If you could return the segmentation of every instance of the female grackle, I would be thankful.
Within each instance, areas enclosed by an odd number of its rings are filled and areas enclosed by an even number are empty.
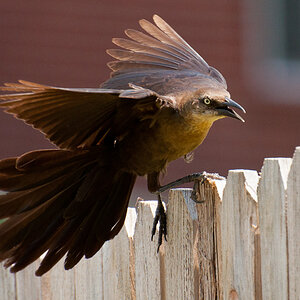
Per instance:
[[[164,21],[159,16],[153,15],[155,25],[145,20],[139,21],[146,34],[132,29],[124,31],[130,39],[116,38],[112,42],[121,48],[106,51],[116,59],[107,65],[112,69],[111,77],[98,88],[93,89],[52,87],[20,80],[19,83],[8,83],[0,89],[15,93],[0,95],[0,107],[41,131],[60,149],[54,150],[39,150],[27,153],[19,157],[0,160],[0,189],[8,192],[0,197],[0,218],[8,218],[0,227],[0,260],[14,272],[21,270],[47,251],[35,275],[41,276],[55,265],[67,253],[64,269],[69,269],[78,263],[83,256],[90,259],[106,241],[113,238],[122,228],[126,214],[129,198],[137,176],[147,175],[149,191],[159,193],[173,185],[159,186],[159,175],[169,162],[187,154],[201,144],[214,121],[228,116],[244,121],[231,107],[245,110],[230,98],[224,77],[214,68],[209,66],[201,56],[194,50]],[[160,220],[159,241],[166,233],[165,214],[159,197],[158,213],[154,225]]]

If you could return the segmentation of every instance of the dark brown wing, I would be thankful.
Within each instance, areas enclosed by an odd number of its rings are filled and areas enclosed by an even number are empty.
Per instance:
[[[46,134],[48,139],[61,148],[66,149],[72,149],[84,146],[90,146],[97,142],[106,134],[110,127],[111,119],[115,112],[120,91],[116,90],[94,89],[67,89],[52,87],[24,81],[19,83],[8,84],[0,89],[10,91],[16,91],[16,94],[0,95],[0,99],[5,101],[0,102],[0,107],[3,107],[7,112],[12,114]]]
[[[107,50],[108,54],[117,59],[117,61],[112,61],[108,65],[113,71],[110,79],[100,86],[104,88],[111,88],[126,89],[130,83],[150,89],[161,95],[165,95],[189,89],[198,89],[207,84],[227,88],[225,80],[221,73],[214,68],[209,66],[201,56],[187,43],[162,19],[158,16],[154,14],[153,18],[156,26],[146,20],[140,20],[140,25],[148,34],[143,33],[135,30],[129,29],[125,31],[126,35],[131,39],[114,38],[112,42],[124,49],[113,49]]]
[[[63,88],[51,87],[25,81],[19,81],[19,83],[9,83],[0,88],[1,90],[18,92],[13,94],[0,95],[0,99],[5,101],[0,102],[0,107],[4,108],[7,112],[13,114],[44,133],[48,139],[62,149],[73,149],[92,146],[99,143],[108,135],[112,135],[112,140],[125,134],[127,124],[131,124],[142,119],[145,112],[149,115],[154,115],[161,106],[172,106],[174,103],[169,103],[167,98],[159,98],[153,91],[144,89],[136,86],[130,86],[128,90],[105,89]]]

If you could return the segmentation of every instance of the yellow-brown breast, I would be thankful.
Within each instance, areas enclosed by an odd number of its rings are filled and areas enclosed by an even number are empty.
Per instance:
[[[169,110],[163,110],[160,114],[156,121],[152,127],[146,126],[141,126],[132,132],[121,145],[122,159],[126,169],[139,175],[143,175],[160,171],[165,168],[166,164],[190,152],[200,145],[205,138],[214,120],[203,116],[202,117],[194,113],[183,114]]]

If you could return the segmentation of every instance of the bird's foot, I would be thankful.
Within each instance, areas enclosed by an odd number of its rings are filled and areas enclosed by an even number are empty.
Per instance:
[[[163,205],[162,202],[160,194],[158,194],[158,204],[155,215],[153,223],[151,241],[152,241],[154,236],[156,232],[156,228],[159,221],[160,225],[159,223],[158,240],[158,244],[157,253],[162,243],[162,241],[164,236],[165,241],[167,241],[167,237],[166,239],[167,233],[167,222],[166,213]]]
[[[217,173],[208,173],[204,171],[205,172],[191,174],[190,176],[194,176],[194,180],[199,179],[201,184],[202,184],[209,179],[216,180],[222,180],[226,178],[222,176]]]
[[[202,200],[203,201],[196,200],[199,198],[197,190],[198,190],[198,184],[204,184],[207,180],[211,179],[216,180],[221,180],[226,179],[222,176],[221,176],[217,173],[208,173],[204,171],[204,172],[199,173],[195,173],[188,176],[193,176],[194,183],[193,190],[191,195],[191,199],[196,203],[202,203],[206,201]],[[198,180],[200,181],[197,181]]]
[[[194,173],[186,176],[170,183],[162,186],[157,190],[156,194],[160,195],[159,194],[171,188],[173,188],[179,185],[192,182],[196,180],[200,180],[200,183],[204,183],[205,181],[209,179],[217,180],[226,179],[217,173],[213,173],[201,172],[199,173]]]

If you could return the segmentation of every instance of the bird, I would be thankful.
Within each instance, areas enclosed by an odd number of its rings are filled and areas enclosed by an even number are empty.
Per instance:
[[[166,216],[159,193],[179,182],[161,186],[159,177],[165,170],[168,163],[181,157],[185,157],[201,144],[207,135],[214,121],[227,117],[245,121],[234,109],[246,110],[231,98],[225,79],[219,71],[210,65],[169,25],[159,15],[153,15],[153,22],[142,19],[139,24],[143,31],[132,29],[125,30],[126,38],[113,38],[112,42],[119,48],[106,50],[114,60],[107,64],[111,71],[110,77],[97,88],[68,88],[56,87],[20,80],[16,83],[5,83],[0,89],[6,93],[0,95],[0,108],[40,131],[55,145],[56,149],[30,151],[18,157],[7,158],[0,161],[0,189],[6,193],[0,196],[0,219],[6,219],[0,226],[0,259],[11,272],[18,272],[45,254],[35,274],[40,277],[47,272],[61,259],[65,256],[64,269],[72,269],[83,257],[90,258],[98,252],[105,242],[115,237],[123,226],[131,193],[137,176],[146,176],[149,191],[158,195],[158,207],[152,231],[152,238],[159,221],[159,242],[166,236]],[[194,180],[193,176],[184,179]]]

